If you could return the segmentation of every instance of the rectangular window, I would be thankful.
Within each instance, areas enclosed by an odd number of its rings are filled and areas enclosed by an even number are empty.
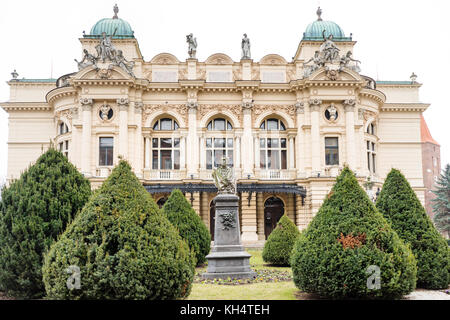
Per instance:
[[[114,139],[111,137],[101,137],[99,140],[99,165],[102,166],[112,166],[113,164],[113,149]]]
[[[325,164],[328,165],[339,165],[339,157],[338,138],[336,137],[329,137],[325,138]]]
[[[152,170],[180,170],[180,138],[152,138]]]

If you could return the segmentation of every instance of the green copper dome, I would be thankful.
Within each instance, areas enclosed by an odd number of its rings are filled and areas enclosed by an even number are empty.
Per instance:
[[[114,8],[114,16],[111,18],[104,18],[98,21],[91,29],[89,35],[85,35],[85,37],[94,38],[100,38],[104,31],[108,37],[114,35],[113,38],[134,38],[134,32],[128,22],[122,19],[117,16],[118,10],[117,4]]]
[[[318,19],[307,26],[306,30],[303,35],[303,40],[316,41],[323,41],[323,31],[325,36],[326,37],[333,36],[333,41],[351,41],[351,37],[345,37],[344,31],[342,29],[339,25],[332,21],[323,21],[321,17],[322,9],[321,11],[320,6],[317,11]]]

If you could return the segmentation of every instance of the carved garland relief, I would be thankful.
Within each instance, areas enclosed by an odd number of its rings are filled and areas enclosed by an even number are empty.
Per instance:
[[[241,121],[241,113],[242,107],[239,105],[219,105],[213,104],[215,105],[199,105],[199,112],[200,118],[202,118],[208,113],[212,111],[215,111],[219,113],[225,111],[223,110],[231,111],[238,119],[240,123]]]
[[[253,110],[253,112],[255,116],[253,120],[255,121],[258,116],[264,112],[268,111],[275,112],[281,111],[287,115],[292,119],[295,124],[296,120],[296,106],[294,105],[254,105]],[[254,124],[255,127],[259,126],[259,124],[255,123]]]

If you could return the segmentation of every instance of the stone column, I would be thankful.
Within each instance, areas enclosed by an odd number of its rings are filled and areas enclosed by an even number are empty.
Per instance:
[[[186,138],[184,134],[180,137],[180,170],[185,170],[186,168]]]
[[[239,169],[241,168],[240,151],[240,137],[238,136],[236,137],[235,138],[235,147],[234,145],[235,151],[235,158],[234,163],[235,169]]]
[[[202,192],[201,195],[201,218],[203,222],[204,222],[208,229],[209,231],[209,218],[210,208],[208,200],[208,193],[206,192]]]
[[[196,212],[199,216],[201,216],[201,212],[200,207],[201,204],[200,199],[200,192],[194,192],[193,195],[194,198],[192,203],[192,207]],[[190,199],[191,195],[189,192],[189,197]]]
[[[355,142],[356,144],[355,137],[355,117],[354,113],[355,107],[355,99],[344,100],[343,104],[345,109],[346,119],[346,137],[347,161],[346,161],[350,169],[354,170],[356,169],[356,165]]]
[[[91,164],[92,160],[91,149],[91,139],[92,141],[91,133],[92,127],[91,129],[93,100],[86,98],[81,98],[80,101],[82,109],[82,132],[81,155],[81,170],[84,175],[88,177],[92,176],[92,171]]]
[[[145,139],[145,167],[146,169],[150,169],[151,167],[151,138],[147,136],[147,137],[143,138]]]
[[[291,170],[295,169],[295,157],[294,138],[292,137],[290,137],[288,138],[289,142],[289,152],[288,150],[289,158],[289,163],[288,168]]]
[[[313,175],[315,175],[321,171],[321,160],[320,156],[321,152],[320,147],[321,147],[320,134],[320,123],[319,116],[320,108],[322,101],[318,99],[311,99],[309,103],[311,114],[311,135],[312,153],[312,157],[311,159]]]
[[[72,134],[72,138],[70,142],[69,143],[69,159],[78,169],[82,168],[80,166],[80,152],[79,148],[80,144],[79,129],[78,130],[79,120],[79,110],[78,106],[71,108],[70,111],[72,118],[72,129],[71,127]]]
[[[296,219],[295,214],[296,216],[295,210],[295,206],[294,202],[295,202],[294,196],[296,196],[293,194],[287,194],[286,211],[287,211],[286,213],[290,220],[291,219],[295,224]]]
[[[242,223],[242,241],[246,243],[250,243],[258,241],[257,228],[256,202],[256,193],[252,193],[249,201],[250,194],[243,191],[241,201]]]
[[[295,106],[296,106],[297,120],[297,126],[296,149],[296,161],[297,177],[301,178],[305,177],[305,139],[302,126],[304,125],[304,106],[303,102],[297,102]]]
[[[197,131],[197,102],[188,102],[187,106],[189,109],[188,122],[189,128],[188,126],[187,147],[187,173],[189,178],[192,174],[196,178],[199,165],[198,160],[199,151]]]
[[[260,168],[260,152],[259,137],[257,136],[255,136],[253,142],[254,140],[254,166],[255,172],[259,170]]]
[[[143,157],[144,143],[142,133],[142,118],[143,102],[134,102],[135,118],[136,128],[136,132],[135,145],[136,143],[135,152],[135,160],[134,167],[136,175],[139,179],[143,177],[143,165],[144,161]]]
[[[119,153],[117,153],[125,158],[123,159],[128,159],[128,110],[129,104],[128,99],[122,98],[116,100],[119,107],[119,116],[120,114],[119,121]]]
[[[206,149],[205,138],[203,134],[202,134],[200,138],[200,168],[201,170],[205,170],[206,168]]]
[[[250,102],[245,102],[242,104],[243,112],[243,128],[242,145],[242,149],[248,151],[243,153],[241,159],[243,174],[244,177],[247,177],[248,175],[253,176],[254,158],[252,150],[254,150],[253,142],[252,129],[252,110],[253,104]]]
[[[257,206],[256,204],[257,222],[257,230],[258,240],[265,240],[264,219],[264,201],[263,203],[264,198],[262,193],[257,193],[256,196],[256,200]]]

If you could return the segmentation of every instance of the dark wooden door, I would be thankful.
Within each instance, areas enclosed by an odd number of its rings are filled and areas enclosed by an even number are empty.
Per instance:
[[[214,241],[215,222],[215,206],[214,201],[211,201],[210,208],[210,228],[211,240]]]
[[[276,197],[272,197],[267,199],[264,206],[264,218],[265,224],[264,222],[265,239],[267,239],[270,234],[275,228],[278,222],[284,213],[284,205],[281,199]]]

